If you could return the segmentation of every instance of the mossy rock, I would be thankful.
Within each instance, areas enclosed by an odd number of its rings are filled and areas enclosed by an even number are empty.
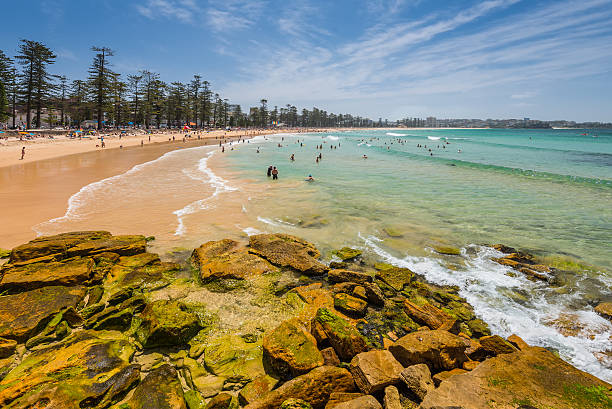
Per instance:
[[[256,378],[257,376],[265,374],[263,359],[262,345],[261,341],[254,343],[248,343],[238,335],[219,335],[209,339],[204,352],[204,363],[207,370],[217,376],[227,378],[238,376],[251,380]]]
[[[4,249],[0,248],[0,259],[7,258],[10,256],[11,251],[9,250]]]
[[[357,249],[353,249],[348,247],[343,247],[342,249],[334,251],[333,254],[340,258],[343,261],[349,261],[353,260],[358,257],[362,254],[362,251]]]
[[[326,308],[319,308],[314,319],[320,326],[329,339],[329,342],[336,352],[339,358],[343,361],[348,362],[357,354],[368,350],[367,341],[357,329],[346,320],[338,316]]]
[[[279,409],[312,409],[312,406],[307,402],[301,399],[295,399],[291,398],[286,400],[282,403],[282,404]]]
[[[212,292],[217,293],[225,293],[234,291],[248,289],[249,285],[248,281],[241,279],[216,279],[207,283],[203,284],[203,287]]]
[[[183,390],[175,369],[167,363],[150,372],[134,390],[130,398],[119,407],[122,409],[139,409],[143,408],[152,409],[187,409]]]
[[[399,230],[395,228],[391,227],[384,227],[383,230],[389,237],[395,238],[399,238],[403,237],[403,233]]]
[[[402,268],[393,266],[390,268],[386,268],[379,270],[376,274],[376,278],[381,281],[382,281],[396,291],[401,291],[405,286],[410,284],[414,280],[415,276],[414,272],[407,268]]]
[[[206,405],[206,401],[198,391],[192,389],[184,392],[184,398],[187,405],[188,409],[205,409]]]
[[[339,293],[334,296],[334,308],[350,316],[359,317],[363,317],[367,311],[368,303],[362,299],[343,293]]]
[[[479,338],[483,336],[487,336],[492,334],[488,326],[483,320],[479,319],[474,319],[467,322],[467,325],[473,335]]]
[[[455,247],[449,246],[435,245],[437,246],[433,246],[434,250],[438,253],[440,254],[447,255],[459,256],[461,253],[460,249]]]
[[[49,347],[32,352],[0,382],[0,406],[13,408],[38,407],[38,402],[46,402],[45,407],[70,408],[77,407],[86,407],[91,402],[96,402],[102,407],[107,407],[119,400],[140,378],[139,365],[131,365],[129,361],[134,352],[133,348],[120,333],[103,331],[80,331],[70,336],[61,342]]]
[[[269,363],[271,368],[281,377],[288,378],[303,374],[319,366],[323,365],[324,362],[323,357],[317,347],[316,341],[314,337],[298,324],[290,321],[285,321],[275,329],[264,334],[263,341],[263,354],[265,362]]]
[[[147,305],[140,316],[137,318],[134,332],[137,340],[146,348],[179,345],[185,344],[199,332],[202,328],[200,321],[196,315],[183,303],[176,301],[171,301],[159,300]]]

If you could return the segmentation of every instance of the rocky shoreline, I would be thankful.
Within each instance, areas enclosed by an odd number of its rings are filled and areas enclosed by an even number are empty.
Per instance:
[[[529,346],[515,334],[507,339],[492,333],[455,288],[436,286],[410,270],[382,263],[369,264],[358,250],[346,248],[335,251],[337,262],[321,263],[321,254],[312,243],[285,234],[251,235],[248,244],[230,240],[208,242],[193,251],[178,253],[175,262],[162,261],[158,255],[147,252],[147,238],[140,236],[113,236],[107,232],[75,232],[37,239],[13,249],[0,269],[0,408],[130,408],[249,409],[466,408],[612,408],[612,385],[569,365],[547,349]],[[513,249],[498,245],[495,249],[508,254],[496,260],[533,280],[554,280],[554,270]],[[603,317],[612,318],[610,303],[602,303],[596,309]]]

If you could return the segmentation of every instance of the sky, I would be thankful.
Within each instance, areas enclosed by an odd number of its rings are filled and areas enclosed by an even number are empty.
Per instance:
[[[265,97],[271,106],[291,104],[302,107],[394,120],[407,117],[470,118],[526,118],[612,122],[612,0],[330,0],[27,0],[17,1],[1,0],[6,3],[0,28],[0,49],[14,56],[20,39],[40,41],[52,48],[59,58],[50,71],[76,79],[84,79],[93,56],[91,46],[106,46],[115,50],[112,69],[126,75],[145,69],[159,73],[164,81],[187,81],[197,73],[212,84],[214,90],[246,110]]]

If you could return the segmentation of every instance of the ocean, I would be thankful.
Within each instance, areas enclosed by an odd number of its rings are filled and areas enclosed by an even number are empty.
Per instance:
[[[80,229],[104,228],[117,233],[139,233],[156,236],[153,252],[192,248],[204,242],[228,237],[241,238],[260,232],[281,232],[299,236],[315,243],[330,261],[331,250],[346,246],[363,249],[367,257],[410,268],[439,284],[456,285],[494,332],[506,336],[516,333],[529,343],[555,349],[568,362],[603,379],[612,381],[612,324],[595,313],[593,307],[598,301],[612,301],[612,132],[608,130],[408,130],[397,129],[303,134],[282,134],[227,144],[223,154],[218,147],[184,148],[115,176],[84,187],[70,199],[66,215],[34,227],[41,235]],[[552,284],[530,281],[521,275],[508,276],[509,269],[490,260],[502,255],[485,244],[501,243],[532,253],[546,262],[565,270]],[[442,256],[433,250],[438,245],[458,247],[461,256]],[[265,174],[269,165],[279,169],[279,181],[274,181]],[[314,182],[304,180],[312,174]]]

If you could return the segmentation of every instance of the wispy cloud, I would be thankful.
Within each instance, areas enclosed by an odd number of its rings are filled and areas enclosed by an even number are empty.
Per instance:
[[[291,36],[304,38],[320,36],[326,36],[331,35],[329,31],[322,27],[320,23],[316,19],[321,13],[320,8],[313,5],[308,0],[294,0],[287,3],[285,7],[277,21],[279,29],[282,33],[291,35]]]
[[[207,18],[207,23],[214,32],[225,32],[245,29],[253,26],[261,15],[266,3],[262,0],[209,0],[209,5],[206,12]]]
[[[230,97],[255,100],[263,95],[275,100],[296,101],[341,101],[388,100],[390,106],[413,96],[462,93],[477,89],[497,87],[516,87],[518,92],[509,95],[525,96],[524,87],[528,84],[575,78],[611,71],[612,61],[612,0],[561,1],[523,11],[506,12],[520,0],[492,0],[478,3],[453,15],[443,16],[436,14],[420,17],[418,21],[404,20],[389,25],[366,28],[364,35],[355,41],[335,46],[324,46],[309,41],[300,46],[278,47],[276,54],[264,61],[257,59],[243,66],[245,79],[229,84],[226,90]]]
[[[136,5],[136,10],[142,15],[150,19],[163,18],[177,19],[182,22],[191,23],[195,21],[194,15],[201,13],[200,6],[193,0],[146,0],[145,4]]]

